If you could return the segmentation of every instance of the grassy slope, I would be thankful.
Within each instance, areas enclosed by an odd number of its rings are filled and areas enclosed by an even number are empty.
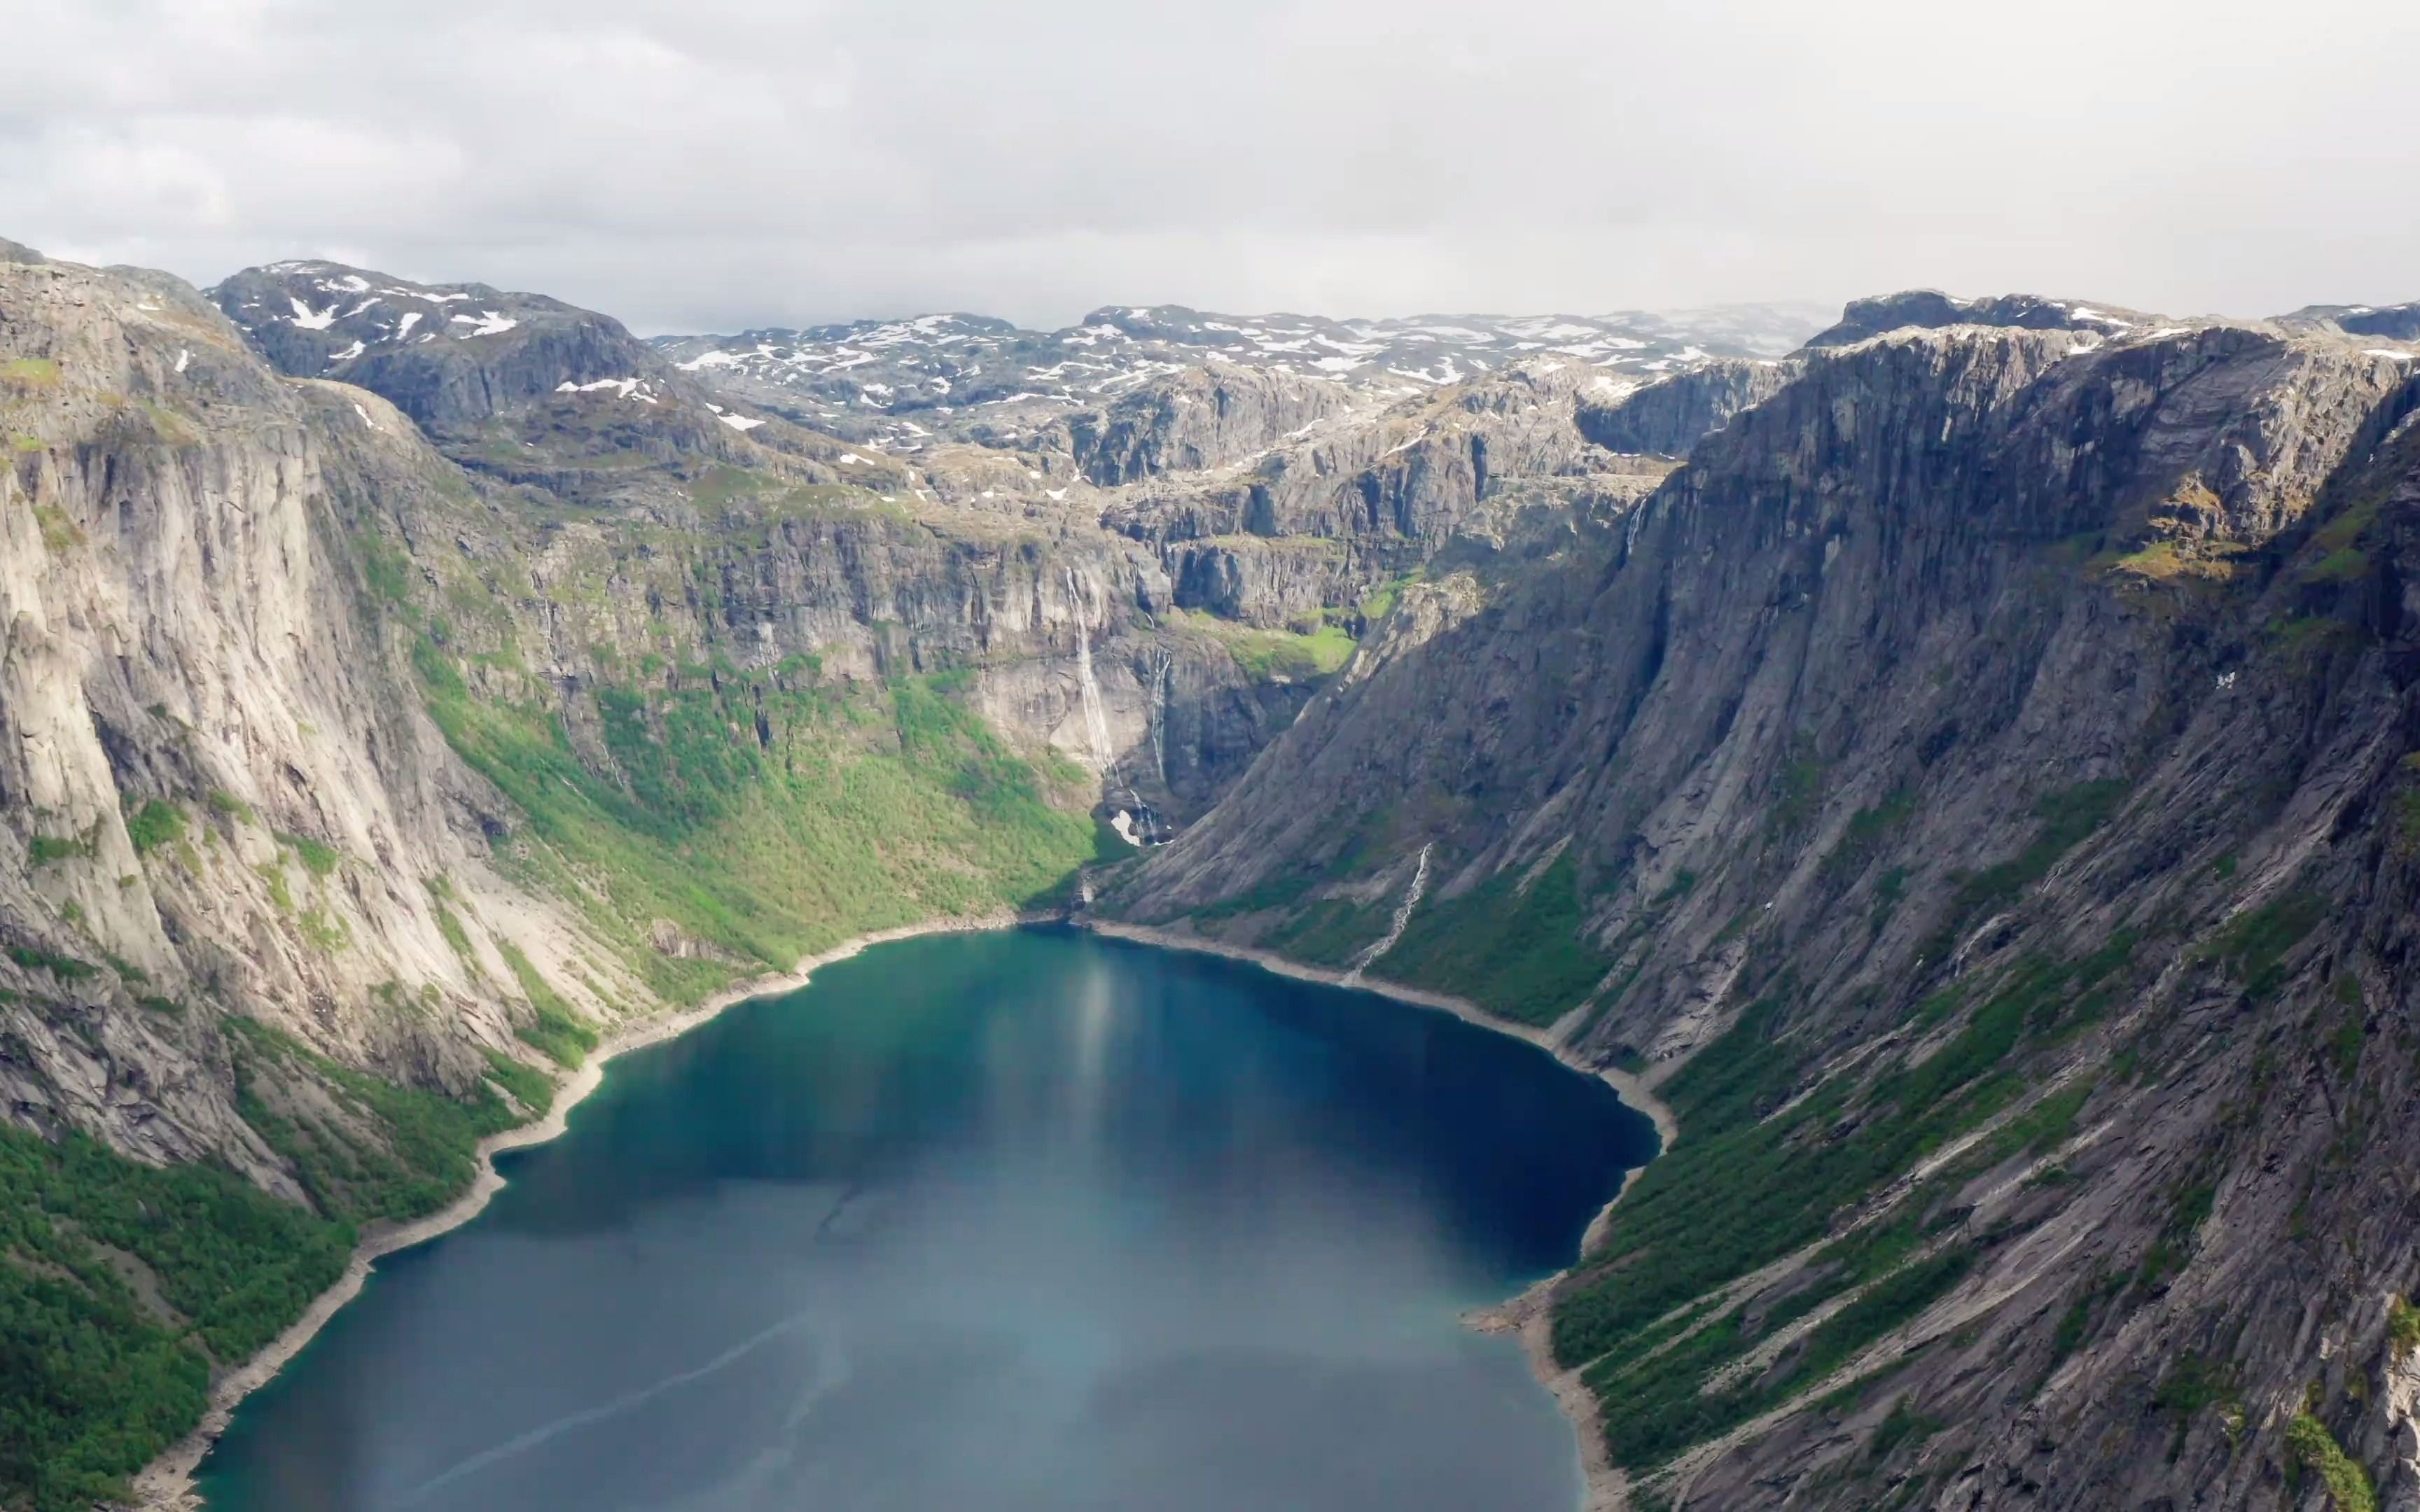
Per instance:
[[[690,669],[660,687],[608,687],[598,695],[604,738],[622,781],[588,770],[556,718],[540,709],[490,702],[473,696],[441,648],[425,639],[416,656],[432,714],[456,749],[515,801],[526,824],[507,856],[530,882],[573,898],[666,999],[691,1002],[747,970],[780,967],[857,933],[933,917],[1046,903],[1063,895],[1094,850],[1094,825],[1071,797],[1082,775],[1060,761],[1038,764],[1010,748],[956,698],[958,680],[947,675],[898,679],[883,686],[827,686],[805,658],[774,670]],[[647,946],[649,928],[659,918],[717,948],[727,959],[673,959]]]
[[[1064,799],[1081,774],[1017,755],[958,702],[950,677],[904,679],[880,687],[824,687],[804,665],[768,673],[675,678],[678,688],[609,690],[601,701],[606,741],[628,788],[586,769],[553,717],[474,697],[441,648],[425,640],[416,659],[429,709],[456,748],[518,804],[521,822],[507,856],[531,883],[573,898],[667,1000],[690,1003],[733,980],[876,927],[1054,899],[1097,846],[1094,824]],[[525,1065],[495,1057],[492,1083],[466,1101],[397,1087],[332,1063],[266,1026],[228,1019],[243,1115],[296,1170],[318,1211],[303,1211],[213,1169],[152,1170],[79,1138],[57,1144],[0,1129],[0,1505],[62,1512],[107,1496],[200,1417],[212,1365],[240,1360],[274,1336],[339,1274],[362,1222],[414,1217],[447,1203],[471,1179],[476,1140],[544,1109],[551,1088]],[[525,1037],[561,1063],[574,1064],[597,1036],[526,962],[512,963],[539,1016]],[[673,959],[647,943],[659,918],[711,945],[718,957]]]

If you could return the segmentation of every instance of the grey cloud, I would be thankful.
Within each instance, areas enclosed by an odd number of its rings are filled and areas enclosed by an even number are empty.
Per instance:
[[[1098,0],[592,3],[0,0],[0,231],[69,256],[160,264],[199,280],[279,255],[332,255],[416,275],[529,285],[614,310],[643,328],[705,328],[957,307],[1052,323],[1112,300],[1370,314],[1428,309],[1590,309],[1854,294],[1920,283],[1977,293],[2024,287],[2177,311],[2264,312],[2315,300],[2390,300],[2420,295],[2420,152],[2405,100],[2420,51],[2420,13],[2391,0],[2313,0],[2289,11],[2230,0],[2056,0],[1947,6],[1901,0],[1547,3],[1386,0],[1153,6]]]

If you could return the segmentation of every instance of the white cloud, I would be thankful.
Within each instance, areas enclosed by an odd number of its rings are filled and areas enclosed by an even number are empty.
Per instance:
[[[1979,293],[2019,288],[2184,312],[2420,297],[2420,163],[2404,100],[2420,54],[2420,10],[2386,0],[2313,0],[2290,12],[2238,0],[2048,0],[1947,7],[1910,0],[1658,0],[1510,5],[1476,17],[1465,0],[1233,0],[1215,8],[1050,0],[1009,8],[966,0],[688,0],[676,8],[633,0],[226,0],[49,6],[0,0],[0,232],[69,255],[161,263],[197,280],[281,255],[338,255],[406,274],[535,287],[616,311],[641,326],[698,328],[955,307],[1054,322],[1109,301],[1378,312],[1422,308],[1585,309],[1864,293],[1922,282]]]

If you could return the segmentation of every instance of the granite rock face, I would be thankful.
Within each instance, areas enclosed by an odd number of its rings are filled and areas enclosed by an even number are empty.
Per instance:
[[[364,391],[277,378],[216,308],[173,280],[55,264],[0,266],[0,419],[10,458],[0,477],[0,852],[8,1054],[0,1061],[10,1119],[54,1134],[77,1129],[145,1160],[215,1160],[298,1197],[293,1173],[239,1113],[225,1016],[237,1011],[343,1061],[457,1092],[479,1084],[486,1049],[508,1054],[534,1010],[499,954],[508,949],[568,983],[567,961],[595,943],[575,911],[508,882],[493,870],[483,819],[502,807],[424,717],[394,638],[362,612],[370,592],[339,501],[372,494],[406,501],[448,468],[396,409]],[[626,983],[608,972],[570,994],[608,1021]],[[465,933],[450,942],[427,878],[450,878]],[[401,979],[416,984],[420,1012],[383,1003],[377,989]]]
[[[1992,324],[1932,324],[1939,309],[1896,307],[1893,331],[1807,351],[1781,388],[1729,419],[1641,505],[1592,521],[1512,574],[1435,573],[1403,594],[1345,670],[1215,811],[1109,887],[1105,909],[1477,996],[1661,1088],[1683,1129],[1553,1302],[1558,1356],[1602,1395],[1608,1454],[1645,1493],[1679,1507],[2315,1507],[2324,1442],[2400,1505],[2420,1494],[2401,1299],[2420,1288],[2403,1108],[2420,1087],[2420,990],[2403,944],[2420,872],[2407,809],[2420,721],[2405,557],[2420,519],[2420,379],[2374,338],[2256,323],[2141,330],[2050,323],[2000,301]]]

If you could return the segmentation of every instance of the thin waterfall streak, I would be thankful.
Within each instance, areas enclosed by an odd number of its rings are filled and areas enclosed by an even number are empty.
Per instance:
[[[1081,707],[1096,772],[1105,778],[1112,775],[1115,767],[1105,708],[1094,674],[1090,649],[1089,597],[1079,591],[1078,580],[1071,566],[1063,569],[1071,602],[1075,609],[1078,632],[1078,665]]]
[[[1428,875],[1431,851],[1434,841],[1423,845],[1419,854],[1414,873],[1404,895],[1396,907],[1386,933],[1355,964],[1342,980],[1347,984],[1357,983],[1369,966],[1387,954],[1400,939],[1423,894]]]
[[[1160,787],[1167,788],[1167,779],[1163,734],[1168,682],[1172,671],[1172,656],[1163,648],[1154,652],[1149,711],[1149,730],[1153,746],[1156,771]]]

